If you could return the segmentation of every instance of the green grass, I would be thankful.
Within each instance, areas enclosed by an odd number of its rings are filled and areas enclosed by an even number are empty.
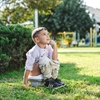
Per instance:
[[[67,86],[63,88],[57,89],[59,90],[49,89],[45,87],[26,87],[23,85],[23,81],[22,77],[24,72],[24,70],[22,70],[18,72],[17,71],[11,72],[6,73],[0,76],[0,100],[100,100],[100,53],[67,53],[69,52],[64,53],[60,52],[62,53],[59,53],[59,59],[61,63],[61,66],[59,72],[59,76],[58,76],[63,82],[67,84]]]

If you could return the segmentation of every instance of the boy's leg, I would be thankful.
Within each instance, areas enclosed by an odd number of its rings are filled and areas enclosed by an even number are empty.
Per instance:
[[[52,73],[51,75],[52,69],[50,67],[49,63],[48,65],[45,65],[40,67],[41,71],[44,76],[44,79],[48,79],[52,77]]]
[[[60,66],[60,62],[57,60],[53,60],[51,61],[52,71],[52,76],[55,80],[58,76],[58,71]]]
[[[55,81],[52,77],[52,67],[50,62],[52,61],[50,59],[46,57],[42,57],[39,62],[39,66],[44,77],[45,83],[46,86],[52,88],[59,88],[61,86],[56,82]]]
[[[41,74],[41,71],[39,67],[39,64],[38,63],[34,65],[33,69],[30,73],[31,76],[36,76]]]
[[[48,79],[52,77],[51,71],[52,73],[52,67],[51,69],[50,63],[51,61],[48,57],[44,56],[45,57],[41,57],[41,59],[39,61],[39,67],[41,70],[42,75],[43,73],[44,79]]]
[[[60,62],[57,60],[52,60],[51,64],[52,66],[52,76],[58,84],[62,86],[62,87],[66,85],[61,81],[61,80],[57,78],[58,76],[58,71],[60,66]]]

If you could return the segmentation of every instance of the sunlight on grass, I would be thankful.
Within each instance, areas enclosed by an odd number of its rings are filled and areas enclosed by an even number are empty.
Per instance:
[[[77,67],[77,68],[81,68],[81,70],[78,74],[84,75],[85,73],[85,75],[96,76],[100,76],[100,62],[99,61],[100,57],[99,53],[92,53],[94,54],[90,53],[91,54],[87,53],[77,53],[79,54],[75,53],[65,53],[67,54],[63,54],[63,58],[61,53],[60,55],[59,53],[59,58],[61,63],[75,63]]]

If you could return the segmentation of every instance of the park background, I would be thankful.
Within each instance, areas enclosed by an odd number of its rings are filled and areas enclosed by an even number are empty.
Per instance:
[[[33,0],[29,1],[25,0],[20,1],[14,0],[0,0],[0,2],[5,9],[1,10],[0,13],[0,69],[0,99],[3,100],[23,100],[30,99],[37,100],[92,100],[99,100],[100,98],[100,65],[99,61],[100,57],[99,58],[100,50],[100,17],[99,20],[96,16],[100,14],[100,9],[98,8],[94,8],[87,6],[83,3],[83,0],[68,0],[70,1],[64,0],[43,0],[39,0],[37,1]],[[34,44],[31,38],[31,33],[34,28],[38,27],[40,26],[45,26],[48,30],[52,39],[56,41],[58,48],[58,53],[61,64],[61,69],[59,72],[59,76],[67,85],[67,87],[59,90],[50,90],[45,87],[37,87],[39,88],[31,87],[27,88],[23,86],[23,81],[22,77],[24,72],[24,66],[26,58],[25,54]],[[88,10],[90,10],[89,9],[92,9],[92,11],[97,12],[95,16],[93,13],[92,16]],[[50,97],[47,96],[49,95]]]

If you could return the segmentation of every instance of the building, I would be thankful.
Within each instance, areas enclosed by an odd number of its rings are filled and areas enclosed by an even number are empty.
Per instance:
[[[98,23],[97,27],[97,31],[100,31],[100,9],[87,6],[87,10],[90,12],[90,16],[93,15],[93,17],[96,21],[97,25]]]

